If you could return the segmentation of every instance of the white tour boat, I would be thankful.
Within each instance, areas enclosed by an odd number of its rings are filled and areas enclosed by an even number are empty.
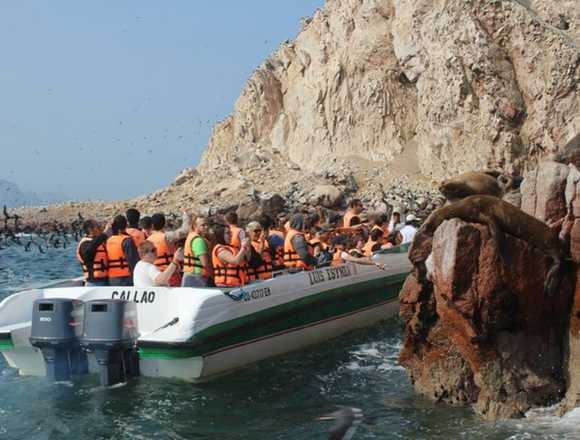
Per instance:
[[[60,285],[30,290],[11,295],[0,303],[0,351],[10,366],[19,370],[21,375],[46,375],[46,365],[41,351],[30,343],[33,303],[39,299],[62,298],[82,301],[118,299],[136,303],[138,340],[137,340],[140,374],[144,376],[177,378],[197,382],[204,381],[258,361],[325,341],[357,328],[367,327],[398,313],[398,295],[402,285],[411,268],[405,249],[377,253],[372,258],[386,264],[384,270],[372,265],[347,264],[291,274],[283,274],[272,279],[253,283],[237,289],[199,288],[67,287]],[[90,371],[96,372],[95,362],[89,359]]]

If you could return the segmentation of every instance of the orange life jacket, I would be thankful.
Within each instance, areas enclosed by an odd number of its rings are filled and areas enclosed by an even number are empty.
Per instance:
[[[383,233],[381,240],[378,242],[382,244],[385,243],[390,232],[388,225],[381,226],[383,227],[376,225],[373,225],[369,233],[369,236],[374,230],[378,229],[382,231]]]
[[[155,231],[146,239],[155,245],[157,253],[157,257],[154,263],[161,271],[164,271],[173,260],[175,250],[174,246],[169,246],[166,240],[164,232]]]
[[[237,226],[233,225],[229,225],[230,233],[231,236],[230,241],[230,246],[238,250],[241,248],[241,241],[240,237],[242,229]]]
[[[137,249],[138,249],[139,245],[146,239],[145,234],[144,232],[139,229],[133,228],[127,228],[126,231],[132,238],[134,242]]]
[[[337,266],[340,265],[344,263],[344,261],[341,256],[342,250],[337,249],[334,251],[333,258],[331,265],[333,266]]]
[[[345,212],[343,219],[343,227],[346,228],[351,228],[352,226],[352,220],[357,217],[360,221],[360,217],[356,214],[349,210],[350,211]]]
[[[248,267],[248,281],[260,280],[264,280],[271,279],[274,266],[274,261],[272,258],[271,251],[267,242],[266,241],[265,245],[260,254],[264,263],[257,268]],[[252,246],[257,253],[260,246],[260,242],[252,241]]]
[[[209,253],[211,248],[210,243],[206,239],[195,232],[190,232],[187,237],[185,243],[184,254],[183,273],[194,273],[195,268],[201,270],[201,277],[207,278],[211,276],[210,270],[202,266],[200,258],[193,253],[192,248],[192,244],[195,239],[198,238],[202,239],[206,244]],[[208,254],[208,259],[210,256]]]
[[[244,263],[240,263],[239,265],[235,265],[223,262],[218,256],[222,250],[226,250],[235,256],[237,252],[232,246],[217,244],[212,251],[212,263],[214,271],[214,281],[216,285],[221,286],[232,286],[230,287],[240,286],[246,283],[247,279],[247,275],[244,267]]]
[[[108,278],[108,257],[106,248],[104,243],[97,247],[97,248],[93,264],[93,279],[103,279]],[[83,237],[80,241],[77,247],[76,252],[77,259],[79,260],[83,273],[84,280],[88,280],[89,276],[89,271],[87,266],[80,254],[80,248],[83,243],[88,242],[93,240],[93,238],[87,237]]]
[[[122,247],[124,241],[132,238],[128,235],[122,234],[120,235],[114,235],[109,238],[106,243],[106,248],[108,256],[108,274],[109,278],[124,277],[131,276],[131,272]]]
[[[372,241],[369,237],[369,239],[362,249],[364,255],[368,257],[372,256],[373,252],[373,248],[378,245],[380,246],[381,242],[379,241]]]
[[[285,239],[284,246],[284,263],[285,267],[290,268],[303,268],[310,271],[311,267],[301,260],[292,243],[292,239],[297,236],[301,236],[304,237],[304,233],[298,231],[293,229],[290,229],[287,234]],[[309,245],[308,251],[312,256],[312,249]]]

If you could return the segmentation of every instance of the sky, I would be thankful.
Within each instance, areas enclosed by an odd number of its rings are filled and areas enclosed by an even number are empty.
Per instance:
[[[235,101],[252,72],[284,41],[298,35],[301,17],[311,16],[325,0],[130,0],[83,1],[73,0],[0,2],[0,178],[16,183],[22,190],[58,193],[72,199],[124,199],[147,193],[168,185],[182,169],[196,165],[208,142],[212,127],[232,112]]]

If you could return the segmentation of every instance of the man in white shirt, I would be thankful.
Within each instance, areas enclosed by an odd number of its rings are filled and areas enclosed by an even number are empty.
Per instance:
[[[412,242],[417,231],[418,218],[414,214],[409,214],[406,218],[405,225],[399,231],[402,237],[402,241],[401,244],[409,243]]]
[[[135,287],[146,287],[169,286],[169,281],[172,276],[179,267],[179,261],[183,261],[183,249],[178,249],[175,253],[172,261],[163,272],[154,263],[157,257],[157,252],[155,246],[152,242],[146,240],[139,245],[138,252],[141,259],[136,265],[133,274],[133,283]]]

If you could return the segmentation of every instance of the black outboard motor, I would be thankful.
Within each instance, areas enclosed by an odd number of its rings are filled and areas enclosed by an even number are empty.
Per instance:
[[[45,361],[48,378],[55,381],[69,381],[72,374],[79,374],[88,373],[88,364],[86,355],[80,347],[76,332],[79,323],[76,319],[82,309],[82,302],[76,300],[55,298],[57,299],[40,299],[35,301],[33,305],[31,333],[30,340],[31,345],[40,349]]]
[[[82,347],[88,352],[94,354],[100,370],[100,381],[102,386],[109,386],[125,382],[129,377],[138,375],[138,363],[136,347],[136,342],[138,337],[137,326],[137,312],[135,303],[112,299],[94,300],[85,303],[83,329],[80,341]]]

